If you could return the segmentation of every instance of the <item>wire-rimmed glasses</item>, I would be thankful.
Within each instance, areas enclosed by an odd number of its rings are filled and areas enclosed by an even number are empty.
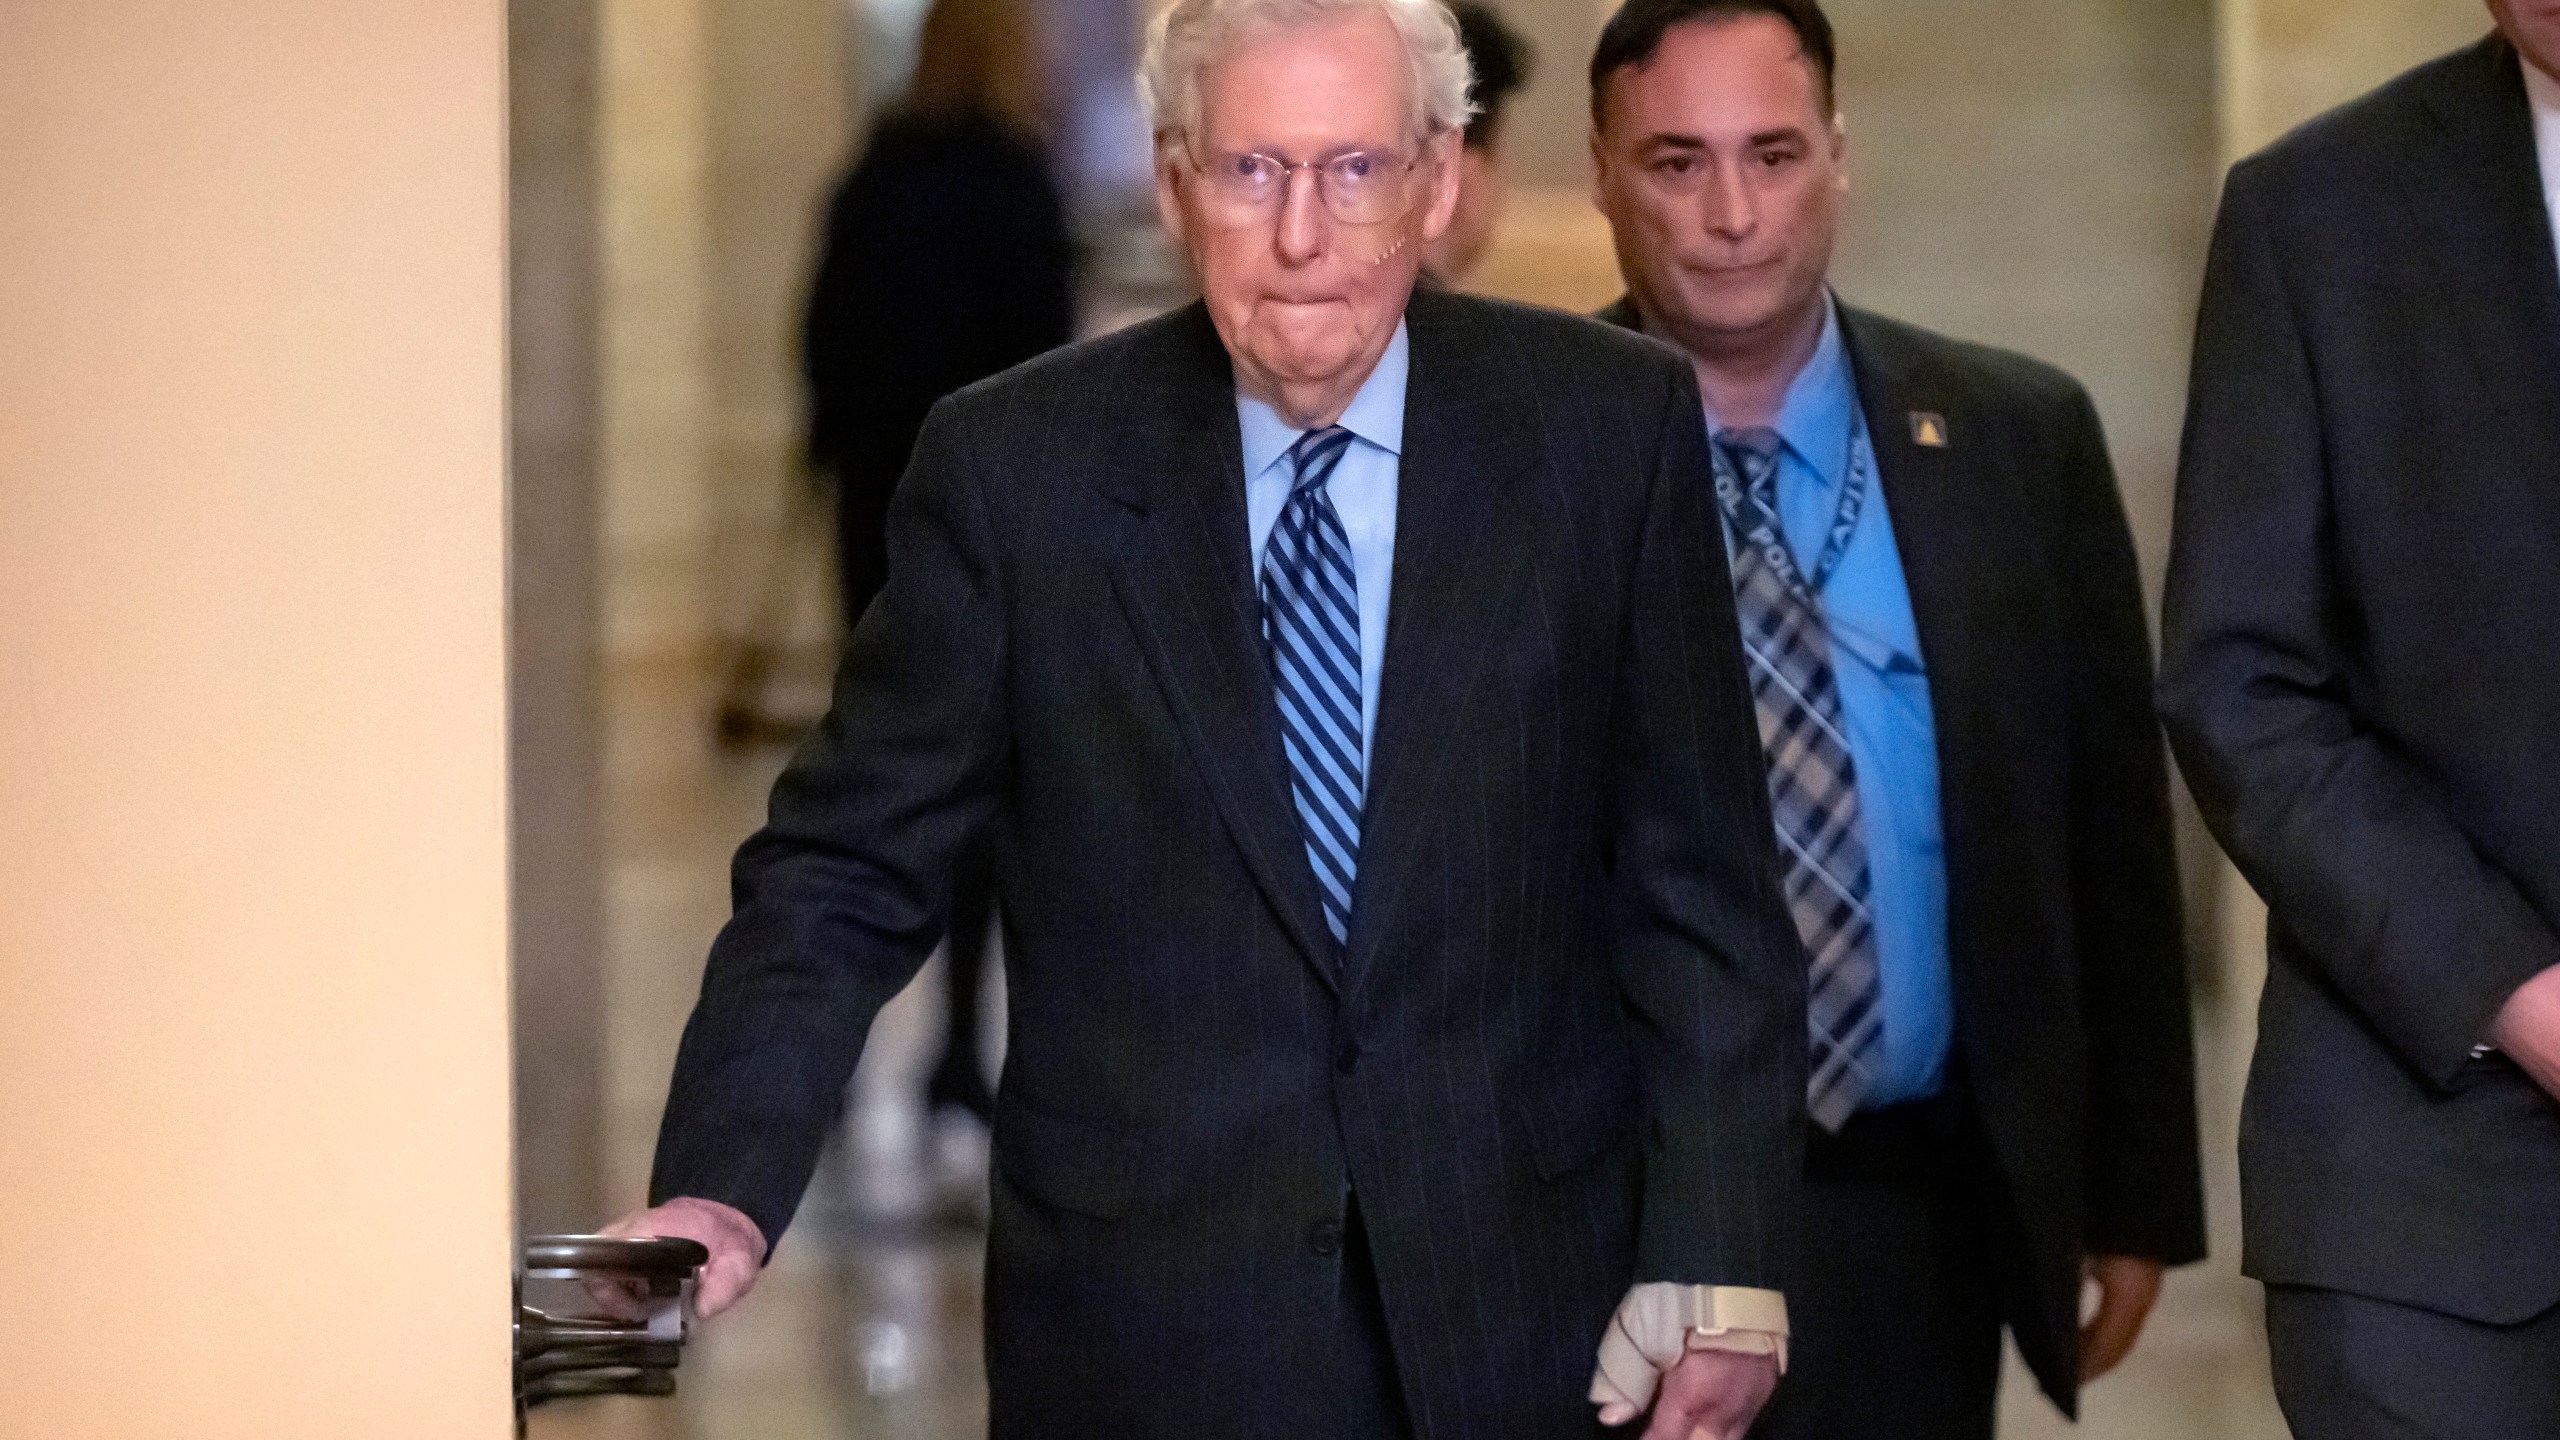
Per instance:
[[[1396,218],[1407,209],[1405,179],[1420,161],[1419,153],[1410,156],[1390,150],[1353,150],[1317,160],[1290,161],[1259,152],[1224,152],[1202,159],[1189,153],[1185,152],[1200,178],[1214,218],[1224,223],[1241,225],[1263,221],[1278,213],[1298,172],[1308,172],[1326,210],[1344,225],[1376,225]]]

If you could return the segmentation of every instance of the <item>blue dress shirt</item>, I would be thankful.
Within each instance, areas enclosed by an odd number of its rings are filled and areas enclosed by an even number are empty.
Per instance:
[[[1941,1089],[1954,1028],[1939,771],[1930,693],[1907,584],[1872,451],[1854,423],[1860,401],[1835,306],[1830,305],[1817,351],[1791,384],[1774,427],[1783,441],[1776,480],[1781,522],[1790,549],[1808,571],[1822,551],[1851,467],[1863,464],[1870,489],[1856,529],[1821,592],[1867,846],[1884,1020],[1881,1065],[1863,1106],[1869,1109],[1933,1096]]]
[[[1409,340],[1401,320],[1385,352],[1338,422],[1355,436],[1328,482],[1328,492],[1350,541],[1356,582],[1361,646],[1362,774],[1364,792],[1373,748],[1392,579],[1401,448],[1409,364]],[[1251,567],[1258,588],[1265,545],[1289,497],[1294,475],[1286,453],[1301,435],[1264,402],[1237,395],[1246,485]]]

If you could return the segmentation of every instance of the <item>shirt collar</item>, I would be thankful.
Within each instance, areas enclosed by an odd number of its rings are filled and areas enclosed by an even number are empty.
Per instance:
[[[1400,455],[1409,369],[1409,339],[1405,323],[1400,320],[1387,348],[1337,423],[1361,440],[1390,454]],[[1239,393],[1237,399],[1245,474],[1258,475],[1281,460],[1303,432],[1291,426],[1267,404]]]
[[[2530,59],[2520,57],[2534,124],[2539,164],[2547,207],[2551,212],[2555,231],[2560,231],[2560,80],[2543,71]]]
[[[1817,477],[1825,490],[1842,483],[1847,465],[1853,410],[1857,403],[1854,374],[1847,353],[1836,302],[1827,292],[1824,298],[1824,322],[1817,349],[1791,382],[1773,426],[1784,443]]]

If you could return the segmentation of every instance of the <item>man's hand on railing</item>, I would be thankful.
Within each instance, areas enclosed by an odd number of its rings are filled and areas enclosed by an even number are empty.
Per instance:
[[[684,1197],[626,1215],[598,1233],[618,1237],[682,1237],[703,1245],[711,1256],[698,1272],[694,1297],[695,1314],[706,1319],[730,1307],[746,1294],[758,1278],[769,1244],[753,1221],[732,1207],[708,1200]],[[646,1317],[645,1295],[635,1286],[600,1276],[587,1282],[590,1296],[611,1315],[628,1320]]]

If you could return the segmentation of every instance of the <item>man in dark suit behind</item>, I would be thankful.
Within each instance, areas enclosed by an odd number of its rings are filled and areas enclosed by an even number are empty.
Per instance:
[[[1990,1437],[2005,1322],[2048,1395],[2063,1408],[2132,1346],[2166,1266],[2204,1252],[2189,1016],[2163,748],[2150,708],[2150,652],[2133,551],[2095,410],[2071,378],[2024,357],[1956,342],[1835,302],[1825,284],[1844,187],[1844,138],[1832,92],[1834,34],[1814,0],[1631,0],[1606,27],[1592,63],[1597,187],[1631,292],[1608,316],[1675,342],[1692,357],[1702,386],[1790,890],[1812,967],[1812,1115],[1794,1361],[1755,1437]],[[2085,1272],[2104,1294],[2085,1332],[2078,1311]]]
[[[1800,1147],[1804,968],[1782,904],[1690,374],[1661,347],[1576,318],[1411,290],[1424,244],[1449,223],[1467,74],[1453,24],[1433,0],[1182,0],[1160,18],[1147,51],[1163,213],[1199,268],[1205,303],[1013,370],[937,406],[892,510],[889,582],[850,642],[832,715],[775,788],[770,822],[739,854],[736,913],[714,947],[669,1094],[649,1209],[616,1226],[710,1243],[704,1309],[734,1301],[792,1215],[869,1023],[925,959],[962,847],[992,825],[1011,932],[1011,1047],[997,1102],[986,1308],[992,1430],[1007,1437],[1533,1440],[1592,1431],[1586,1394],[1603,1332],[1631,1292],[1678,1295],[1651,1436],[1740,1435],[1777,1379]]]
[[[2560,1436],[2560,808],[2560,181],[2560,2],[2500,0],[2501,35],[2415,70],[2236,166],[2228,179],[2204,288],[2169,583],[2161,711],[2209,823],[2270,909],[2269,969],[2241,1131],[2246,1270],[2266,1283],[2277,1393],[2298,1436],[2331,1437]]]

